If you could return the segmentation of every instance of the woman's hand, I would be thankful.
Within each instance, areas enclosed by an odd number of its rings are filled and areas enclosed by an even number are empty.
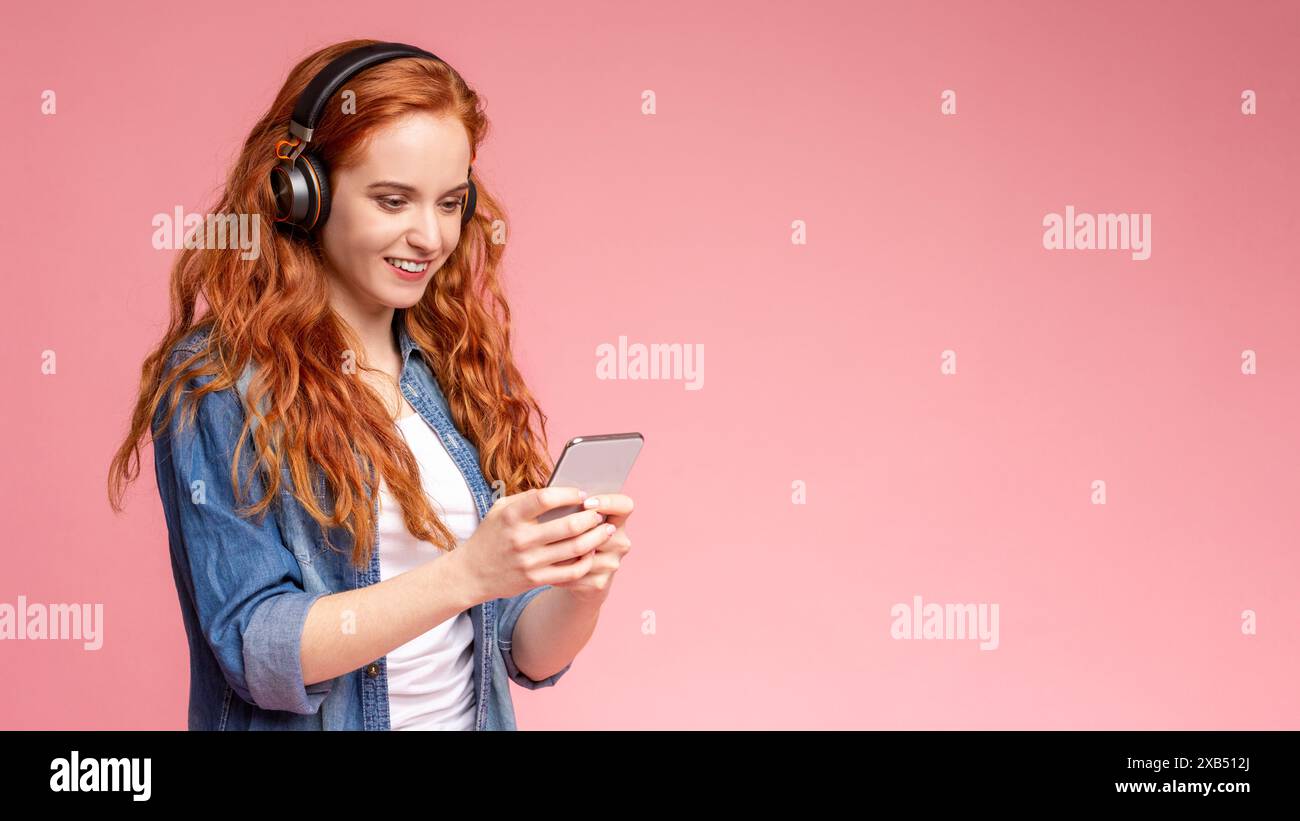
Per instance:
[[[597,562],[597,548],[609,538],[600,509],[584,510],[543,523],[536,522],[539,515],[552,508],[581,504],[584,495],[577,488],[545,487],[501,497],[492,507],[469,539],[442,559],[456,559],[476,603],[498,598],[509,597],[542,585],[560,586],[585,578]]]
[[[577,598],[587,601],[603,602],[608,594],[614,575],[620,567],[622,559],[630,551],[631,543],[623,527],[633,511],[633,500],[625,494],[600,494],[584,499],[584,506],[606,515],[607,522],[616,528],[610,536],[597,545],[588,571],[581,577],[573,581],[552,582],[554,587],[564,589]],[[578,560],[559,565],[575,566]]]

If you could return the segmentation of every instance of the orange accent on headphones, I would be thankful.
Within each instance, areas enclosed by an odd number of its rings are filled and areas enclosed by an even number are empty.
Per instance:
[[[295,148],[301,144],[301,139],[294,135],[291,139],[282,139],[276,142],[276,158],[283,160],[288,160],[292,158],[281,153],[281,148],[286,145],[291,148]]]

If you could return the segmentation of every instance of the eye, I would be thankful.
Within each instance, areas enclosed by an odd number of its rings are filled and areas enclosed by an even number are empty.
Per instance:
[[[377,199],[387,210],[395,210],[401,207],[405,202],[404,198],[395,196],[385,197]]]
[[[461,208],[461,200],[459,199],[444,201],[443,206],[446,210],[446,213],[453,213]]]

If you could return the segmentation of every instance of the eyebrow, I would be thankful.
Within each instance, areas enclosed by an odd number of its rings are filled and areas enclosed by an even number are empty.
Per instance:
[[[391,188],[399,190],[409,194],[418,193],[418,189],[408,184],[394,181],[378,181],[367,186],[367,191],[379,188]],[[444,196],[468,189],[468,182],[464,182],[459,185],[443,193],[441,196]]]

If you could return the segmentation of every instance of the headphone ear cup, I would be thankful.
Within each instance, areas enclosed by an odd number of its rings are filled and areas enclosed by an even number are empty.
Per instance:
[[[470,179],[466,197],[466,202],[462,217],[462,226],[467,225],[474,215],[477,196],[475,183]]]
[[[308,232],[324,224],[329,214],[331,198],[328,183],[328,170],[323,160],[305,151],[291,163],[283,162],[272,169],[271,180],[277,210],[276,225],[288,228],[297,228]]]
[[[331,203],[328,169],[324,161],[311,152],[305,152],[299,156],[298,163],[309,182],[308,189],[312,199],[304,227],[309,231],[323,226],[329,215]],[[319,212],[313,220],[312,215],[317,211],[317,205]]]
[[[306,199],[306,184],[296,163],[292,164],[282,161],[271,169],[270,176],[275,210],[274,221],[277,227],[290,228],[296,224],[293,218],[299,198]]]

